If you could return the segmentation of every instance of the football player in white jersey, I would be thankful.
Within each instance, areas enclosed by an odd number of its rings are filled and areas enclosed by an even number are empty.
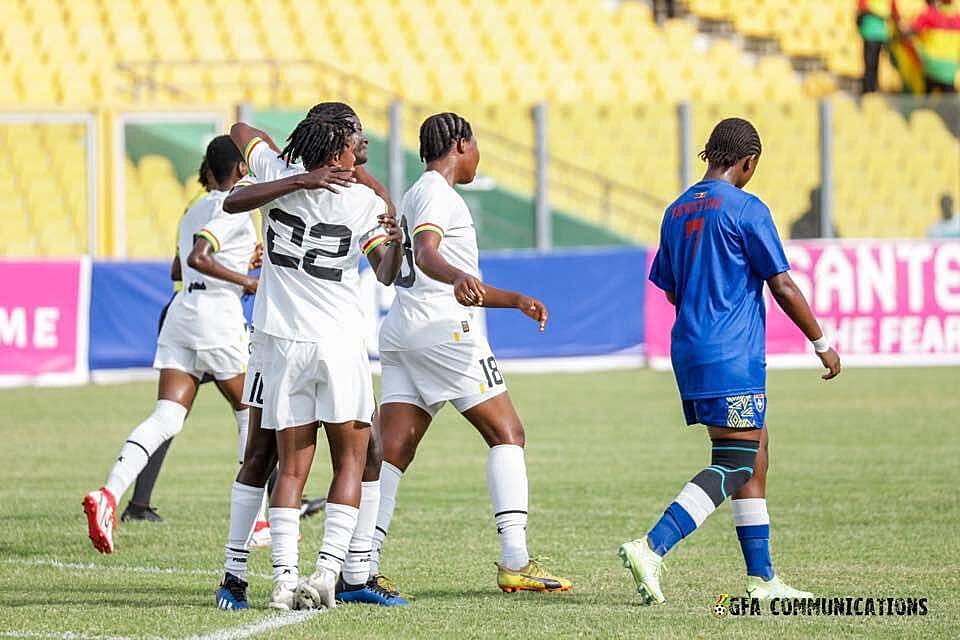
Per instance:
[[[383,199],[361,184],[337,193],[320,190],[296,190],[267,204],[266,254],[262,276],[265,286],[258,297],[253,323],[262,334],[262,429],[275,429],[280,471],[271,499],[270,516],[275,587],[269,606],[281,609],[335,606],[335,585],[356,527],[370,424],[375,408],[359,298],[359,257],[366,254],[380,283],[391,284],[399,270],[403,254],[400,233]],[[263,182],[280,181],[325,165],[353,166],[362,135],[350,118],[311,115],[298,124],[280,156],[264,142],[262,132],[238,122],[230,135],[244,150],[250,170]],[[334,473],[325,509],[325,530],[315,572],[308,579],[298,580],[299,499],[311,466],[320,424],[324,426],[331,452]]]
[[[273,430],[260,430],[260,414],[262,387],[262,333],[254,330],[244,396],[251,409],[249,439],[244,462],[231,491],[230,529],[225,548],[224,576],[216,595],[217,607],[226,610],[248,609],[246,566],[252,544],[249,532],[255,521],[257,508],[272,468],[276,466],[276,440]],[[368,577],[373,534],[379,502],[379,476],[381,459],[376,416],[371,429],[362,487],[358,524],[351,542],[337,589],[337,600],[392,606],[406,604],[405,600],[382,584],[386,579],[381,576]],[[255,176],[249,175],[237,184],[224,205],[225,211],[242,211],[266,206],[273,200],[297,190],[325,188],[336,192],[337,188],[350,186],[354,180],[371,188],[392,208],[386,188],[361,167],[367,160],[367,139],[362,137],[354,147],[355,167],[318,167],[309,172],[304,170],[273,181],[257,183]],[[340,102],[324,102],[314,106],[307,115],[349,119],[355,124],[357,133],[362,135],[362,124],[350,106]],[[263,141],[279,155],[279,150],[270,138],[263,133]],[[260,288],[261,295],[266,290],[265,281]]]
[[[228,136],[218,136],[206,148],[205,163],[215,183],[208,194],[196,200],[183,216],[178,226],[178,255],[189,256],[181,268],[183,287],[170,305],[159,336],[154,368],[160,370],[158,397],[153,413],[133,430],[124,444],[104,486],[87,494],[82,503],[87,516],[89,536],[98,552],[113,553],[117,502],[147,463],[150,456],[161,444],[179,433],[196,396],[199,383],[205,374],[211,374],[233,408],[240,433],[239,448],[241,455],[246,437],[248,413],[242,402],[243,377],[248,356],[246,328],[240,298],[243,293],[257,291],[257,280],[246,275],[248,265],[257,245],[256,230],[249,215],[229,215],[223,212],[222,204],[232,186],[246,174],[247,169],[242,157]]]
[[[412,461],[418,445],[437,412],[447,400],[477,429],[489,447],[488,484],[501,546],[501,560],[498,564],[498,586],[504,591],[567,591],[573,586],[568,579],[553,575],[527,554],[526,535],[528,503],[524,429],[506,390],[506,385],[473,306],[516,308],[537,322],[542,332],[547,322],[547,309],[540,301],[522,294],[498,289],[480,281],[477,236],[470,210],[453,185],[469,183],[475,178],[480,153],[469,122],[451,112],[428,117],[420,128],[420,156],[427,170],[401,199],[400,224],[406,233],[405,247],[406,269],[396,281],[396,298],[380,330],[380,351],[382,367],[381,424],[384,462],[381,471],[381,501],[377,524],[372,572],[379,571],[380,550],[392,519],[400,477]]]

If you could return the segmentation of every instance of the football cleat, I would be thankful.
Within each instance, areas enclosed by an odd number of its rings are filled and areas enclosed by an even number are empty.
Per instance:
[[[812,592],[801,591],[787,585],[777,576],[768,581],[756,576],[748,576],[746,592],[747,590],[748,597],[756,598],[762,601],[768,601],[774,598],[789,599],[804,599],[813,597]]]
[[[222,610],[241,610],[248,609],[249,605],[246,594],[248,583],[242,580],[230,573],[226,573],[222,582],[216,594],[216,599],[217,607]]]
[[[103,488],[89,493],[83,498],[82,504],[87,517],[88,529],[88,534],[95,548],[102,553],[108,554],[114,552],[113,532],[117,524],[116,519],[116,499],[107,488]]]
[[[351,603],[370,604],[389,607],[396,606],[403,606],[408,604],[407,600],[402,597],[398,593],[387,590],[378,583],[373,577],[364,584],[358,585],[347,585],[341,577],[336,584],[335,596],[337,601],[341,603]]]
[[[646,538],[627,542],[620,546],[618,554],[622,561],[624,567],[630,570],[637,585],[637,591],[643,599],[643,604],[662,604],[666,602],[660,586],[660,579],[663,568],[663,558],[654,552],[650,547]]]
[[[337,574],[327,568],[319,568],[310,576],[300,580],[297,590],[297,604],[299,609],[333,609],[336,605],[336,592]]]
[[[137,505],[130,501],[121,516],[121,522],[136,521],[142,521],[159,523],[163,522],[163,518],[159,515],[153,507]]]
[[[554,576],[536,560],[531,559],[526,566],[518,570],[513,570],[496,563],[498,573],[497,580],[499,588],[504,592],[510,593],[520,591],[532,591],[545,592],[568,591],[573,588],[572,582],[566,578]]]
[[[269,522],[265,521],[257,521],[255,525],[254,532],[251,538],[250,544],[251,548],[265,548],[271,546],[272,538]]]
[[[288,587],[282,583],[277,583],[274,588],[272,594],[268,607],[272,609],[285,610],[293,610],[297,608],[297,596],[298,592]]]
[[[310,499],[306,497],[301,498],[300,514],[300,518],[305,519],[323,511],[326,504],[326,499],[322,498]]]
[[[400,592],[396,586],[395,582],[388,577],[382,574],[378,574],[368,579],[368,584],[372,582],[382,589],[393,595],[398,595],[408,601],[416,599],[410,594]]]

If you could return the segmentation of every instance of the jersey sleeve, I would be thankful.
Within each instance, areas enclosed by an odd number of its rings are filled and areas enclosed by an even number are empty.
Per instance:
[[[212,218],[194,238],[204,238],[210,243],[214,252],[220,251],[224,247],[229,246],[237,235],[244,232],[249,222],[248,214],[230,214],[222,213]]]
[[[676,285],[668,252],[667,245],[662,241],[652,263],[649,278],[650,281],[663,291],[675,293],[676,289]]]
[[[437,233],[442,239],[449,226],[452,214],[455,210],[456,204],[449,198],[447,193],[442,191],[425,192],[414,202],[415,212],[414,224],[410,235],[415,236],[420,233],[430,231]]]
[[[789,270],[789,263],[785,255],[782,243],[768,207],[755,198],[751,198],[745,206],[741,214],[739,226],[746,256],[751,267],[761,278],[765,280],[775,275]]]
[[[248,143],[243,153],[244,159],[256,182],[266,182],[278,179],[288,166],[267,143],[259,137],[254,137]]]
[[[370,204],[366,209],[360,228],[364,231],[357,241],[364,255],[367,255],[386,241],[386,233],[379,222],[378,216],[382,215],[387,212],[387,206],[384,200],[377,195],[373,195]]]

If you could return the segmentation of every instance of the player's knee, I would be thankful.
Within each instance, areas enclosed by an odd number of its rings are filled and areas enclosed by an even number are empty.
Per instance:
[[[270,475],[277,464],[276,455],[272,452],[266,452],[258,450],[255,448],[248,447],[245,453],[243,464],[237,478],[237,480],[243,484],[260,487],[265,486]]]
[[[747,483],[753,475],[759,447],[759,441],[727,439],[718,439],[713,441],[711,465],[695,476],[692,482],[704,490],[717,507],[727,498],[732,495]]]
[[[130,436],[129,440],[138,443],[151,453],[163,442],[179,434],[182,429],[187,413],[187,409],[178,403],[167,400],[158,400],[152,414],[137,427]]]
[[[366,458],[366,465],[365,477],[373,473],[375,477],[379,477],[379,472],[383,459],[383,449],[379,438],[370,437]]]
[[[490,430],[487,440],[490,447],[505,445],[512,445],[521,447],[525,447],[525,432],[521,421],[509,421]]]

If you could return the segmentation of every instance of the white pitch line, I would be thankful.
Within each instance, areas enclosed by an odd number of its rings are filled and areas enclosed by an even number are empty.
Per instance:
[[[192,636],[184,640],[240,640],[288,626],[303,623],[322,612],[321,609],[310,610],[293,612],[270,618],[257,623],[253,623],[236,628],[221,630],[213,633],[200,636]]]
[[[127,573],[152,574],[181,575],[219,576],[222,571],[205,569],[191,569],[135,566],[123,565],[106,565],[91,563],[64,562],[57,559],[42,558],[34,559],[3,559],[0,563],[8,565],[35,566],[41,566],[70,571],[113,571]],[[247,575],[258,578],[271,578],[271,575],[251,572]]]

